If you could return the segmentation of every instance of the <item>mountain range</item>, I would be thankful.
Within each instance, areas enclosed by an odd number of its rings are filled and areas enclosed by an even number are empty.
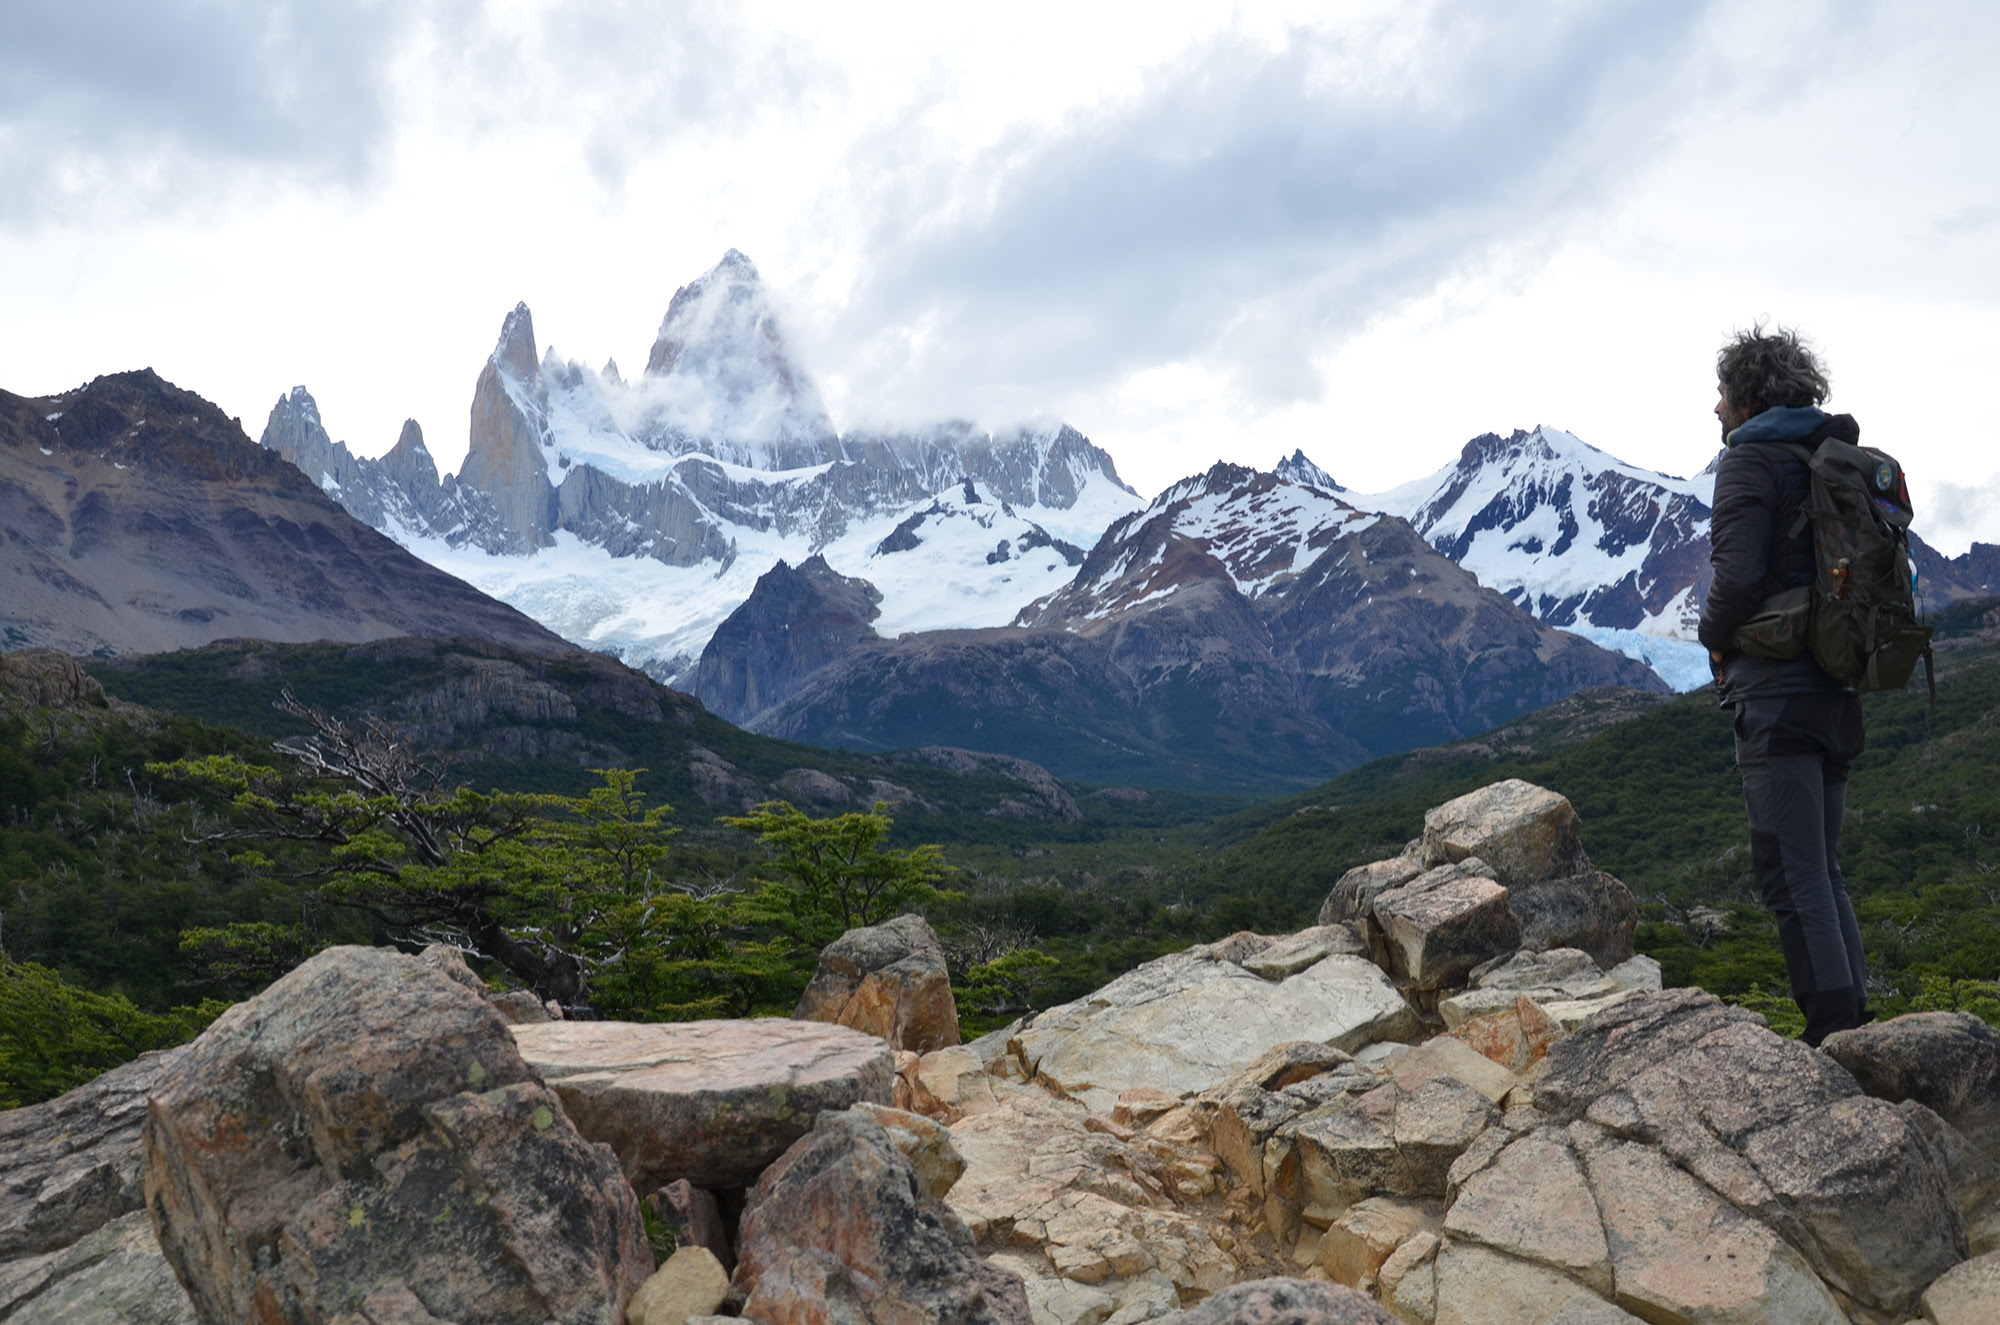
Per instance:
[[[770,568],[822,558],[831,573],[865,581],[880,594],[871,627],[882,635],[1008,626],[1036,600],[1063,588],[1112,522],[1146,505],[1119,477],[1110,455],[1061,423],[988,433],[956,420],[896,432],[836,431],[811,377],[793,356],[754,263],[733,249],[712,270],[674,293],[639,378],[628,383],[613,361],[596,370],[538,349],[529,309],[512,310],[473,389],[468,456],[458,475],[440,476],[414,421],[381,460],[358,458],[330,438],[305,387],[278,399],[262,436],[356,515],[438,566],[518,607],[572,641],[610,652],[670,683],[690,687],[704,647]],[[1632,466],[1562,430],[1546,426],[1471,439],[1453,464],[1383,494],[1354,494],[1300,450],[1270,472],[1408,523],[1435,548],[1534,617],[1646,662],[1680,690],[1706,681],[1706,656],[1692,638],[1706,586],[1712,469],[1687,480]],[[1950,560],[1917,541],[1914,558],[1934,606],[2000,588],[2000,550],[1984,545]]]
[[[1074,429],[1056,423],[988,433],[959,420],[898,432],[838,434],[810,377],[793,362],[755,265],[733,249],[715,268],[674,294],[640,377],[628,383],[612,361],[597,370],[537,349],[531,312],[522,304],[509,313],[473,389],[468,455],[458,475],[440,477],[414,423],[381,461],[356,457],[328,436],[310,393],[300,386],[279,399],[266,423],[263,444],[290,459],[357,515],[438,566],[514,604],[577,643],[610,652],[670,683],[691,672],[708,638],[774,563],[818,556],[878,587],[885,630],[1002,626],[1030,602],[1062,585],[1108,523],[1145,502],[1119,479],[1111,457]]]
[[[1008,628],[921,632],[886,639],[873,628],[876,596],[868,583],[838,574],[823,558],[773,568],[708,643],[691,687],[709,708],[754,731],[810,743],[877,751],[936,741],[1021,755],[1072,779],[1241,792],[1296,786],[1379,755],[1472,734],[1590,686],[1668,689],[1647,666],[1541,623],[1429,546],[1405,520],[1364,511],[1327,490],[1246,468],[1220,463],[1112,524],[1063,588],[1028,606]]]

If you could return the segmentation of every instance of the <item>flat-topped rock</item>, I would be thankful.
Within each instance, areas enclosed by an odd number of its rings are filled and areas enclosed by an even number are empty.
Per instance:
[[[894,1054],[884,1040],[839,1025],[773,1018],[680,1023],[562,1022],[517,1025],[510,1028],[525,1063],[557,1093],[582,1136],[610,1146],[634,1187],[649,1192],[680,1178],[711,1190],[744,1186],[809,1130],[820,1110],[844,1110],[857,1102],[893,1103]]]
[[[1110,1110],[1123,1090],[1147,1085],[1184,1097],[1215,1087],[1280,1042],[1308,1040],[1350,1051],[1379,1040],[1401,1038],[1420,1029],[1416,1015],[1381,970],[1362,956],[1335,954],[1280,982],[1266,979],[1235,963],[1188,952],[1148,962],[1083,1000],[1041,1013],[1013,1041],[1025,1065],[1044,1081],[1097,1110]]]

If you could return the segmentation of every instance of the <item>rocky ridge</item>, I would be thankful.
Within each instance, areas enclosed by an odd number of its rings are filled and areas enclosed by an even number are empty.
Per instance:
[[[697,676],[696,694],[755,731],[822,744],[878,749],[938,740],[1027,757],[1065,776],[1094,781],[1168,780],[1193,787],[1306,785],[1368,758],[1469,735],[1593,685],[1666,689],[1646,666],[1540,624],[1432,549],[1400,520],[1370,514],[1323,490],[1239,467],[1218,465],[1111,525],[1065,586],[1024,610],[1009,630],[935,632],[882,640],[849,608],[839,640],[819,645],[837,588],[822,576],[816,595],[793,591],[791,578],[764,584],[710,640]],[[760,667],[756,640],[781,640],[802,629],[815,643],[810,670],[790,644],[782,679],[748,702],[740,677]],[[845,581],[842,603],[867,589]]]
[[[2000,1040],[1970,1017],[1929,1015],[1861,1029],[1818,1054],[1698,990],[1659,990],[1656,967],[1632,955],[1622,885],[1590,868],[1563,798],[1514,782],[1439,806],[1401,856],[1353,871],[1326,900],[1331,921],[1291,936],[1240,934],[1147,965],[1091,996],[971,1043],[936,1046],[932,1018],[882,1012],[931,999],[943,960],[912,918],[850,934],[823,973],[851,995],[809,999],[798,1021],[575,1028],[537,1018],[500,1032],[500,1008],[449,950],[414,959],[355,948],[322,954],[187,1047],[0,1121],[20,1143],[0,1155],[23,1225],[39,1229],[0,1266],[1,1319],[90,1319],[30,1312],[64,1303],[129,1301],[169,1263],[199,1304],[158,1301],[144,1320],[240,1320],[216,1295],[249,1290],[265,1320],[339,1319],[343,1325],[510,1320],[504,1267],[479,1250],[479,1234],[540,1207],[502,1192],[558,1155],[578,1169],[560,1216],[540,1220],[527,1270],[549,1283],[531,1318],[652,1325],[941,1320],[1076,1325],[1404,1322],[1408,1325],[1778,1322],[1969,1325],[2000,1310]],[[265,1097],[224,1087],[247,1053],[307,1116],[245,1149],[185,1144]],[[495,1199],[466,1209],[472,1238],[396,1221],[457,1189],[399,1178],[477,1125],[483,1141],[453,1150],[446,1169]],[[248,1235],[219,1242],[186,1202],[222,1188],[173,1179],[189,1167],[267,1177],[224,1216]],[[621,1229],[640,1192],[681,1240],[648,1279]],[[718,1150],[713,1139],[662,1160],[695,1136],[725,1137],[740,1166],[654,1184]],[[340,1250],[406,1227],[416,1235],[393,1255],[360,1260]],[[1480,991],[1512,1000],[1453,1022],[1446,1005]],[[508,1129],[510,1100],[533,1094],[545,1110]],[[273,1244],[251,1230],[266,1217],[297,1226]],[[143,1174],[151,1216],[131,1214],[135,1174]],[[148,1097],[145,1145],[134,1146],[134,1104]],[[1595,902],[1552,907],[1536,885]],[[889,1038],[831,1023],[871,1019]]]

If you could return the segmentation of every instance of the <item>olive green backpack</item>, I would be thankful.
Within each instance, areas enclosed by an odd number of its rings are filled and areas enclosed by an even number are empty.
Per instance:
[[[1921,659],[1935,700],[1930,627],[1923,622],[1916,598],[1916,574],[1909,550],[1910,500],[1900,464],[1886,452],[1827,438],[1816,451],[1797,444],[1781,444],[1810,466],[1811,492],[1789,532],[1791,538],[1811,527],[1816,571],[1814,584],[1772,595],[1737,633],[1737,646],[1753,656],[1790,660],[1809,649],[1826,674],[1862,692],[1901,689],[1909,683]]]

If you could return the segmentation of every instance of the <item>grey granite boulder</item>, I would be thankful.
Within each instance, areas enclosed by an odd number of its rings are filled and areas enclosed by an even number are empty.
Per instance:
[[[1393,975],[1419,990],[1439,990],[1461,981],[1470,971],[1495,957],[1518,949],[1522,931],[1508,904],[1508,892],[1479,858],[1469,858],[1430,870],[1396,888],[1381,892],[1374,899],[1373,922],[1386,939]]]
[[[1421,843],[1422,861],[1428,869],[1476,857],[1484,861],[1505,886],[1570,875],[1588,867],[1580,839],[1580,821],[1569,801],[1560,794],[1518,779],[1507,779],[1468,793],[1426,812]]]
[[[1909,1015],[1830,1035],[1822,1048],[1846,1068],[1868,1094],[1893,1102],[1913,1100],[1926,1106],[1995,1158],[2000,1160],[2000,1032],[1966,1013],[1934,1012]]]
[[[1407,854],[1349,869],[1336,883],[1323,905],[1317,922],[1321,926],[1366,920],[1372,915],[1374,899],[1379,893],[1400,886],[1426,871],[1421,855]]]
[[[1536,1105],[1557,1120],[1655,1155],[1618,1149],[1617,1172],[1667,1165],[1704,1191],[1686,1195],[1686,1202],[1719,1201],[1764,1230],[1742,1235],[1761,1246],[1766,1235],[1786,1243],[1823,1282],[1877,1312],[1911,1314],[1925,1286],[1965,1256],[1968,1243],[1943,1156],[1926,1131],[1893,1105],[1862,1095],[1849,1074],[1827,1056],[1773,1034],[1754,1016],[1698,991],[1679,990],[1634,997],[1594,1017],[1549,1050],[1546,1069],[1535,1087]],[[1615,1272],[1623,1295],[1627,1272]]]
[[[1012,1038],[1013,1051],[1035,1076],[1095,1109],[1110,1110],[1124,1090],[1150,1086],[1182,1097],[1209,1090],[1250,1065],[1270,1048],[1288,1041],[1310,1040],[1349,1052],[1369,1043],[1413,1035],[1421,1026],[1415,1013],[1383,972],[1365,957],[1335,953],[1282,980],[1269,980],[1240,966],[1274,947],[1271,941],[1238,937],[1148,962],[1082,999],[1038,1014]]]
[[[1637,915],[1636,900],[1623,882],[1602,870],[1586,869],[1575,873],[1536,880],[1521,880],[1508,884],[1508,906],[1520,923],[1521,947],[1528,952],[1559,948],[1578,949],[1588,952],[1600,969],[1608,970],[1633,957]]]

